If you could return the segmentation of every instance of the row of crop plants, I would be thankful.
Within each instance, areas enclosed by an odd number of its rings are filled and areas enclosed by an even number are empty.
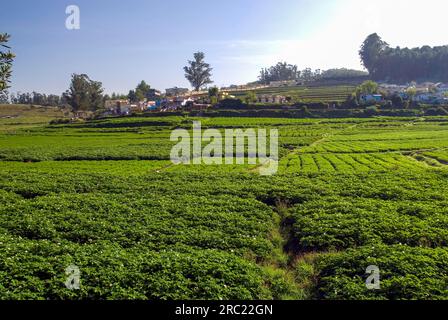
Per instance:
[[[418,162],[400,154],[331,154],[293,154],[289,155],[280,161],[281,172],[289,173],[312,172],[330,172],[351,173],[371,171],[400,170],[407,170],[409,169],[420,170],[424,168]]]

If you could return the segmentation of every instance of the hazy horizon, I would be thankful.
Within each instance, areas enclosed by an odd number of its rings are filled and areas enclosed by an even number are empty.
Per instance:
[[[413,1],[396,0],[392,1],[379,0],[374,3],[352,0],[284,0],[276,1],[232,0],[223,2],[205,3],[199,0],[181,1],[152,1],[130,0],[125,2],[100,0],[96,1],[62,1],[50,0],[37,4],[22,0],[6,3],[0,15],[0,31],[11,34],[10,46],[17,57],[14,62],[11,92],[36,92],[60,94],[68,88],[71,73],[86,73],[93,79],[102,82],[106,92],[128,93],[141,80],[162,91],[173,86],[190,87],[181,69],[197,50],[205,52],[207,61],[214,67],[212,79],[217,86],[246,83],[257,80],[260,69],[282,61],[298,65],[300,69],[310,67],[314,69],[347,68],[363,70],[358,55],[359,46],[367,36],[375,31],[392,46],[408,47],[446,45],[448,41],[440,30],[444,30],[444,15],[448,6],[443,0]],[[79,5],[81,16],[81,30],[66,30],[65,25],[66,15],[65,8],[69,5]]]

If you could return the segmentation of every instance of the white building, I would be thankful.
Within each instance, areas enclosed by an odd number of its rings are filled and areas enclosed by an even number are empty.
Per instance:
[[[366,103],[380,102],[384,99],[383,98],[381,94],[363,94],[365,95],[361,95],[361,100]]]

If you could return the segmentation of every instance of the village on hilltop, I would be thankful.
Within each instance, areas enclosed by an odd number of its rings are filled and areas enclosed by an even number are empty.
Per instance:
[[[173,112],[181,110],[187,111],[200,110],[204,110],[214,107],[208,92],[209,91],[191,91],[186,88],[173,87],[166,89],[164,95],[161,91],[154,89],[149,90],[145,100],[138,102],[131,103],[128,99],[111,99],[105,101],[105,110],[102,115],[104,116],[121,115],[128,115],[145,112]],[[398,96],[405,101],[409,101],[431,105],[444,105],[448,104],[448,84],[427,82],[418,84],[414,82],[405,85],[400,85],[383,83],[379,83],[377,94],[362,94],[359,99],[367,104],[384,102],[387,97]],[[280,105],[289,103],[291,101],[290,97],[278,94],[255,94],[259,90],[269,88],[286,89],[288,88],[293,89],[304,85],[295,81],[274,81],[266,85],[247,85],[224,87],[219,89],[217,100],[221,101],[225,99],[237,99],[233,94],[240,92],[254,92],[254,99],[253,103]],[[85,112],[81,112],[77,116],[82,117]]]

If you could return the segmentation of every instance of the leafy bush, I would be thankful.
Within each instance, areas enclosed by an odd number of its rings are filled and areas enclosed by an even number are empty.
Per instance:
[[[243,103],[240,99],[224,99],[220,101],[218,105],[218,108],[223,109],[242,109],[246,107],[247,105]]]
[[[410,247],[405,245],[386,246],[382,245],[374,245],[350,250],[345,252],[322,255],[318,260],[317,264],[319,269],[318,298],[323,299],[378,300],[387,299],[391,300],[414,299],[426,300],[431,299],[448,299],[448,273],[446,267],[448,263],[448,250],[444,248],[431,249]],[[365,283],[367,276],[366,268],[371,265],[378,266],[380,271],[380,290],[368,290]]]

